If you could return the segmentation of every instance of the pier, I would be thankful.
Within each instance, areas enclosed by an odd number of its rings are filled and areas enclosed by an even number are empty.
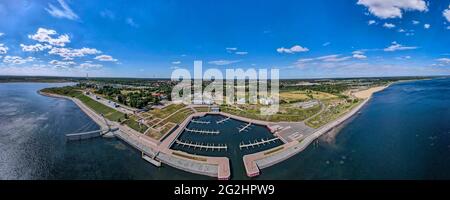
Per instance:
[[[216,131],[212,130],[213,131],[207,130],[200,130],[185,128],[185,131],[195,133],[207,135],[209,134],[213,135],[217,135],[220,134],[220,131]]]
[[[209,124],[212,122],[208,121],[195,120],[194,119],[190,121],[193,123],[202,124]]]
[[[91,131],[78,133],[68,134],[66,134],[66,139],[70,141],[76,140],[91,139],[89,138],[100,137],[102,134],[103,130],[99,129],[101,130],[97,130]]]
[[[252,123],[248,123],[248,124],[240,128],[239,127],[239,132],[246,131],[246,129],[252,125]]]
[[[223,150],[227,151],[227,147],[228,148],[226,144],[205,144],[201,143],[185,142],[182,141],[177,139],[175,142],[178,145],[182,145],[183,147],[187,146],[186,147],[192,148],[191,147],[195,149],[198,148],[201,150],[205,149],[206,151],[210,150],[214,151],[215,150]]]
[[[243,142],[241,142],[240,146],[239,144],[240,149],[245,148],[247,148],[248,150],[249,147],[254,148],[256,146],[265,145],[269,143],[274,142],[280,139],[276,137],[275,138],[269,139],[261,139],[261,141],[255,140],[254,142],[250,142],[247,144],[246,144]]]
[[[229,120],[231,118],[229,117],[222,119],[218,121],[216,121],[216,124],[220,124],[225,122]]]

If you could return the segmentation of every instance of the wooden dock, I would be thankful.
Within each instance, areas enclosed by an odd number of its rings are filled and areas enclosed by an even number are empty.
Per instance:
[[[239,144],[240,149],[245,148],[247,148],[248,150],[249,147],[254,148],[256,146],[265,145],[269,143],[275,142],[276,141],[280,139],[277,137],[274,138],[270,139],[261,139],[260,141],[256,140],[254,142],[250,142],[247,144],[243,142],[241,142],[240,146]]]
[[[222,119],[218,121],[216,121],[216,124],[221,124],[229,120],[231,118],[229,117]]]
[[[212,122],[208,121],[195,120],[194,119],[190,121],[193,123],[202,124],[209,124]]]
[[[252,125],[252,123],[248,123],[248,124],[240,128],[239,127],[239,132],[246,131],[246,129]]]
[[[177,139],[176,141],[175,139],[175,144],[180,145],[181,145],[184,147],[185,147],[203,150],[203,149],[207,151],[210,150],[214,151],[215,150],[225,150],[225,152],[228,148],[226,144],[211,144],[195,143],[191,142],[183,141]]]
[[[193,133],[201,134],[206,135],[216,135],[220,134],[220,131],[208,130],[200,130],[185,128],[185,131]]]

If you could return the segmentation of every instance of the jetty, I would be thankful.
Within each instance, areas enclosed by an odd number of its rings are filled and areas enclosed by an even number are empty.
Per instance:
[[[252,125],[251,121],[250,123],[249,123],[246,125],[240,128],[239,127],[239,132],[246,131],[246,129]]]
[[[243,142],[241,142],[239,146],[241,148],[239,149],[246,148],[248,149],[249,147],[254,148],[256,146],[265,145],[269,143],[275,142],[276,141],[280,139],[277,137],[270,139],[261,139],[260,141],[256,140],[254,142],[250,142],[247,144]]]
[[[195,120],[194,119],[190,121],[193,123],[202,124],[209,124],[212,122],[208,121]]]
[[[229,120],[230,118],[231,117],[227,117],[218,121],[216,121],[216,124],[221,124]]]
[[[215,150],[225,150],[225,152],[228,148],[226,144],[207,144],[199,143],[187,142],[176,139],[175,142],[177,145],[181,145],[184,147],[192,148],[196,149],[198,148],[201,150],[205,149],[206,151],[210,150],[214,151]]]
[[[201,130],[193,129],[185,128],[185,131],[193,133],[196,133],[206,135],[216,135],[220,134],[220,131],[216,130]]]

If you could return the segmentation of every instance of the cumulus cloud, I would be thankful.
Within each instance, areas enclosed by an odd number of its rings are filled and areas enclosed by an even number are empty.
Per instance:
[[[67,34],[61,35],[60,35],[56,38],[51,37],[54,35],[56,36],[57,34],[58,33],[54,30],[42,28],[39,28],[35,34],[33,35],[28,35],[29,38],[35,40],[39,42],[47,43],[54,46],[58,46],[63,47],[68,43],[70,42],[70,39],[68,35]]]
[[[181,61],[173,61],[172,64],[176,65],[181,64]]]
[[[420,23],[420,21],[414,20],[412,20],[412,24],[416,25]]]
[[[383,27],[390,29],[396,27],[394,24],[390,23],[385,23],[384,22]]]
[[[383,19],[392,18],[401,18],[404,11],[419,11],[423,12],[428,10],[427,3],[423,0],[358,0],[357,4],[367,7],[370,13],[378,17]]]
[[[424,28],[427,29],[428,29],[432,26],[429,24],[424,24]]]
[[[299,45],[294,45],[294,46],[290,48],[286,48],[282,47],[277,49],[277,52],[280,53],[287,53],[292,54],[300,52],[305,52],[309,51],[309,49],[301,46]]]
[[[93,48],[85,48],[85,47],[80,49],[62,48],[55,48],[57,47],[53,48],[47,53],[54,55],[58,55],[64,58],[64,60],[73,60],[73,58],[78,57],[83,57],[87,55],[92,55],[101,53],[102,52],[98,50]]]
[[[3,60],[4,63],[9,64],[19,65],[20,64],[24,64],[28,62],[31,62],[35,60],[35,58],[31,57],[23,58],[19,56],[5,56]]]
[[[449,4],[449,8],[444,10],[443,12],[443,16],[445,17],[448,22],[450,22],[450,6]]]
[[[217,61],[212,61],[208,62],[209,64],[218,65],[227,65],[237,63],[241,61],[239,60],[215,60]]]
[[[0,54],[6,54],[8,52],[9,48],[2,43],[0,43]]]
[[[389,52],[397,51],[402,50],[409,50],[416,49],[419,47],[411,46],[404,46],[394,41],[395,42],[392,42],[390,46],[385,48],[384,51]]]
[[[52,4],[47,5],[50,6],[45,10],[52,16],[58,18],[65,18],[71,20],[75,20],[79,19],[78,15],[72,11],[72,10],[64,0],[58,0],[59,6],[59,7]]]
[[[230,52],[232,51],[236,51],[238,49],[235,47],[229,47],[225,49]]]
[[[113,58],[112,56],[106,55],[98,55],[100,56],[96,56],[95,59],[101,61],[108,61],[115,62],[119,60]]]
[[[4,33],[0,32],[0,37],[4,35]]]
[[[51,45],[45,44],[43,45],[39,43],[38,44],[32,45],[28,45],[20,44],[20,45],[22,49],[22,51],[27,52],[33,52],[42,51],[47,49],[51,49],[52,47]]]
[[[374,20],[369,20],[368,23],[368,25],[372,25],[376,23],[376,21]]]

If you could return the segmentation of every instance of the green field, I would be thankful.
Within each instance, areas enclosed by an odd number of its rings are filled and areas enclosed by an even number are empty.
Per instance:
[[[235,115],[249,118],[254,119],[275,122],[286,121],[293,122],[302,121],[320,111],[320,105],[308,109],[290,108],[284,106],[280,106],[280,111],[284,112],[271,115],[261,115],[259,109],[260,107],[257,106],[253,108],[248,107],[240,110],[234,107],[226,105],[222,105],[220,108],[222,112],[229,113]]]
[[[328,107],[325,111],[318,115],[313,118],[306,121],[306,125],[307,125],[313,128],[318,128],[330,122],[335,120],[352,109],[358,105],[363,101],[360,100],[356,100],[351,102],[339,103],[338,105],[334,106],[328,106]]]
[[[140,124],[136,121],[132,119],[129,119],[124,122],[124,124],[125,124],[131,128],[141,133],[143,133],[149,128],[146,125],[142,124]]]
[[[103,114],[104,117],[112,121],[117,121],[125,119],[125,118],[124,114],[116,110],[105,105],[94,100],[87,96],[81,94],[75,97],[76,98],[83,102],[86,105],[92,109],[99,114]]]

